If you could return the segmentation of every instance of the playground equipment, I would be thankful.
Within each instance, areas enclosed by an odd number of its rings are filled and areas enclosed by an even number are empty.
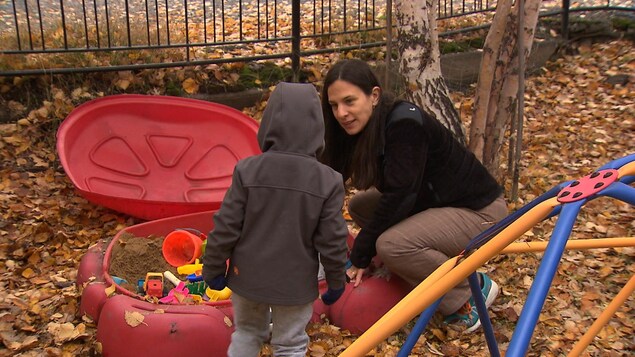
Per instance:
[[[140,218],[148,220],[218,209],[231,180],[233,169],[238,160],[261,152],[256,139],[258,127],[257,122],[236,109],[212,102],[178,97],[139,95],[115,95],[92,100],[81,105],[71,112],[59,127],[57,134],[57,150],[62,166],[78,192],[89,201]]]
[[[578,240],[568,241],[571,230],[579,211],[586,202],[604,196],[614,198],[635,206],[635,188],[628,185],[635,182],[635,153],[606,164],[596,171],[580,179],[560,184],[477,236],[461,254],[448,260],[383,316],[342,353],[340,357],[363,356],[373,348],[420,313],[420,317],[397,356],[407,356],[434,313],[439,301],[449,290],[468,277],[491,356],[500,355],[475,271],[497,254],[530,251],[545,251],[505,355],[510,356],[525,356],[534,330],[561,258],[565,249],[582,249],[635,246],[635,237]],[[571,350],[569,356],[576,356],[581,354],[621,305],[635,290],[635,276],[633,276]],[[550,242],[528,243],[512,243],[533,226],[545,219],[559,214]]]

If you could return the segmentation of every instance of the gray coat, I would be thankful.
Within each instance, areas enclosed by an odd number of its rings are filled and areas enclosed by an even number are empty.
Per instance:
[[[324,125],[319,98],[312,84],[279,83],[273,92],[265,109],[258,133],[258,142],[263,153],[239,161],[235,167],[231,186],[225,196],[221,207],[214,217],[215,228],[210,232],[203,261],[203,275],[209,279],[225,273],[225,261],[230,260],[227,278],[229,288],[241,296],[257,302],[279,305],[296,305],[309,303],[317,298],[318,254],[323,265],[328,286],[334,289],[342,288],[345,283],[346,241],[348,230],[341,211],[344,198],[342,175],[317,161],[316,155],[323,149]]]

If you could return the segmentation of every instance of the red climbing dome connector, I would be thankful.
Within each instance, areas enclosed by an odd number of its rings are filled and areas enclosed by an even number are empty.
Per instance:
[[[581,179],[574,181],[566,187],[562,189],[558,195],[558,201],[561,203],[568,203],[577,201],[591,196],[603,190],[611,184],[619,179],[618,171],[614,169],[607,169],[598,171],[583,177]]]

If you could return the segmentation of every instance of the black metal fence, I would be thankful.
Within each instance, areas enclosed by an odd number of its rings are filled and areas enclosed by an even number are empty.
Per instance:
[[[106,71],[184,66],[272,59],[290,59],[294,68],[299,66],[300,57],[314,54],[381,46],[385,45],[386,15],[386,0],[119,0],[0,0],[0,76]],[[495,11],[496,0],[436,0],[438,20],[491,12]],[[545,1],[559,10],[561,5],[554,1]],[[606,0],[606,8],[612,7],[610,0]],[[568,0],[563,0],[565,5],[568,10]]]

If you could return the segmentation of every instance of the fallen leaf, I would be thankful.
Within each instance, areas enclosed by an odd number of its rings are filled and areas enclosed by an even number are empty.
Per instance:
[[[185,91],[189,94],[193,94],[198,92],[199,88],[199,85],[194,78],[188,78],[183,81],[182,86]]]
[[[114,284],[104,289],[104,290],[107,297],[110,297],[114,295],[116,291],[116,285]]]
[[[73,340],[77,338],[85,335],[85,326],[82,322],[76,326],[69,322],[61,324],[52,322],[48,324],[47,331],[52,335],[57,343],[61,343]]]
[[[28,279],[33,278],[31,277],[35,276],[35,272],[30,268],[26,268],[22,273],[21,275],[25,278]]]
[[[140,313],[136,311],[131,312],[129,311],[125,311],[125,320],[128,325],[132,327],[136,327],[140,325],[141,324],[148,325],[142,321],[144,321],[144,316]]]

